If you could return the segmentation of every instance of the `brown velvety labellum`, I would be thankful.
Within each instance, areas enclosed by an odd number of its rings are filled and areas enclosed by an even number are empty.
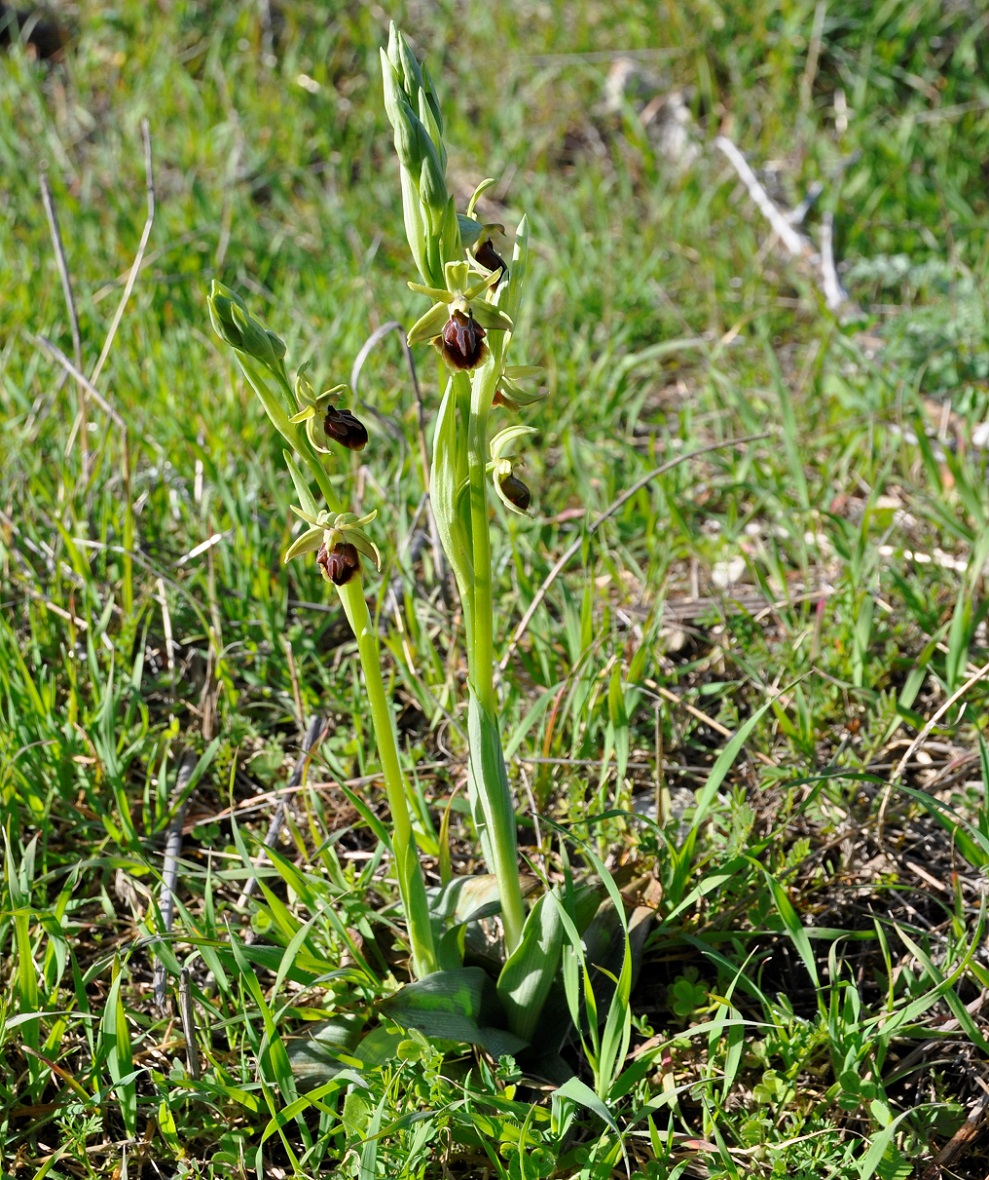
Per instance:
[[[525,483],[512,473],[503,477],[500,482],[501,491],[510,502],[521,511],[525,511],[529,508],[531,501],[531,492]]]
[[[477,261],[489,271],[495,271],[501,269],[502,273],[493,285],[491,290],[496,290],[500,283],[506,280],[508,276],[508,270],[506,264],[496,252],[489,240],[485,240],[475,251],[474,256]]]
[[[326,436],[353,451],[360,451],[367,445],[369,437],[367,429],[361,421],[349,411],[328,406],[323,425]]]
[[[317,553],[317,562],[326,578],[338,586],[344,585],[361,569],[358,551],[352,543],[340,542],[330,549],[324,544]]]
[[[454,310],[443,329],[440,346],[444,356],[453,367],[465,370],[473,369],[482,361],[485,349],[483,342],[486,332],[475,321],[472,314]]]

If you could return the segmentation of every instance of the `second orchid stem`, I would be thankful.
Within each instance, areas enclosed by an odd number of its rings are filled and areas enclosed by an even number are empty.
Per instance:
[[[409,807],[405,780],[400,761],[394,720],[381,673],[380,649],[365,597],[361,577],[355,577],[338,588],[342,605],[356,637],[361,665],[364,672],[366,691],[392,819],[392,842],[399,888],[410,939],[415,976],[420,979],[439,969],[432,934],[424,878],[419,860]]]

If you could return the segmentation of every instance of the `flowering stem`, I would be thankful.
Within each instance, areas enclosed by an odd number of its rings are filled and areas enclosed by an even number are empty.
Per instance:
[[[486,830],[486,855],[498,881],[507,953],[512,954],[521,939],[525,913],[519,879],[515,817],[497,718],[497,702],[494,689],[493,608],[489,514],[487,500],[487,425],[498,367],[490,363],[474,373],[468,428],[468,462],[473,578],[472,626],[468,649],[468,667],[472,698],[470,703],[469,754],[472,785],[483,814]]]
[[[493,711],[495,706],[493,683],[493,612],[491,574],[491,559],[486,480],[486,459],[487,411],[478,412],[472,403],[468,429],[468,466],[473,568],[473,627],[470,675],[474,690],[482,706]]]
[[[394,721],[381,673],[380,651],[365,597],[361,578],[356,576],[337,588],[345,612],[357,640],[359,656],[365,678],[365,685],[392,818],[393,836],[392,843],[400,894],[409,932],[415,976],[420,979],[439,969],[434,946],[424,879],[418,857],[408,804],[405,781],[400,762]]]
[[[294,396],[284,371],[278,373],[270,367],[261,364],[248,354],[238,349],[235,354],[238,362],[249,383],[257,394],[271,422],[293,450],[303,458],[316,481],[328,507],[333,511],[337,499],[324,466],[311,445],[304,427],[292,423],[281,399],[272,390],[269,377],[274,378],[282,389],[289,405],[293,404]]]

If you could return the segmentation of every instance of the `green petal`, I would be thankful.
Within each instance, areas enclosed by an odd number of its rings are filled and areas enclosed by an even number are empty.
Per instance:
[[[376,569],[381,570],[381,559],[379,551],[372,541],[363,533],[357,530],[348,530],[344,535],[344,539],[353,544],[359,553],[374,563]]]
[[[547,389],[527,390],[522,387],[509,375],[507,368],[501,380],[500,385],[503,398],[511,402],[514,408],[530,406],[544,399],[548,393]]]
[[[308,524],[322,528],[326,527],[325,520],[326,514],[325,510],[318,513],[310,514],[302,508],[291,505],[291,511],[297,516]]]
[[[481,296],[490,288],[498,282],[503,272],[503,268],[498,268],[464,291],[464,297],[469,301],[477,300]]]
[[[450,292],[445,289],[437,288],[416,283],[410,281],[407,285],[412,290],[416,292],[427,296],[435,302],[442,303],[450,303],[454,297]]]

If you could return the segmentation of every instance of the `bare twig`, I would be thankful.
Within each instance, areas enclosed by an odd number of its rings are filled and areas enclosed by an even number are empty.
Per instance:
[[[168,603],[165,582],[160,576],[157,580],[158,600],[161,611],[165,644],[166,664],[170,675],[174,675],[175,669],[175,655],[176,647]]]
[[[944,1146],[921,1176],[921,1180],[938,1180],[974,1140],[981,1130],[989,1105],[989,1094],[984,1094],[972,1107],[964,1123]]]
[[[81,336],[68,265],[60,232],[57,215],[46,172],[42,170],[40,180],[42,201],[48,221],[56,261],[60,276],[70,324],[76,368],[82,370]],[[77,417],[66,444],[66,456],[70,453],[73,441],[77,434],[80,440],[82,458],[83,480],[87,480],[89,471],[87,393],[85,384],[77,381],[79,396]]]
[[[735,736],[735,732],[726,727],[715,719],[689,703],[664,686],[648,679],[644,684],[651,690],[653,694],[683,710],[725,738],[730,739]],[[773,767],[777,765],[773,759],[759,751],[751,751],[756,759],[765,765]]]
[[[905,768],[939,722],[951,707],[973,687],[989,674],[989,662],[975,671],[956,691],[949,696],[927,721],[908,747],[894,769],[884,792],[877,819],[877,835],[881,839],[884,831],[885,819],[890,799],[896,783],[902,778]]]
[[[842,306],[848,299],[848,295],[841,282],[837,272],[834,256],[834,215],[829,211],[822,216],[821,227],[821,242],[820,261],[823,289],[827,306],[833,310]]]
[[[818,0],[815,10],[811,36],[808,44],[805,69],[801,78],[799,90],[799,111],[801,119],[805,117],[809,111],[813,100],[813,86],[818,69],[828,6],[826,0]]]
[[[796,216],[784,213],[771,198],[736,145],[725,136],[718,136],[713,143],[729,160],[751,198],[768,221],[773,231],[790,255],[807,263],[817,272],[817,281],[829,310],[837,311],[845,304],[847,297],[838,280],[833,257],[833,221],[827,218],[822,233],[827,245],[819,253],[810,238],[795,228]],[[799,220],[807,215],[805,209]]]
[[[809,239],[794,229],[787,217],[772,200],[735,144],[725,136],[718,136],[713,144],[728,158],[753,201],[764,215],[774,232],[791,255],[803,258],[814,255],[813,246]]]
[[[939,1036],[922,1042],[898,1063],[890,1077],[888,1084],[906,1077],[909,1073],[935,1050],[943,1045],[948,1035],[959,1030],[961,1023],[957,1018],[950,1018],[938,1027]],[[970,1016],[977,1017],[989,999],[989,989],[983,989],[977,997],[966,1005],[966,1010]]]
[[[62,284],[71,330],[73,345],[73,355],[78,368],[82,368],[81,341],[78,319],[68,266],[60,233],[57,216],[46,172],[42,171],[40,175],[40,183],[42,200],[48,220],[56,260]]]
[[[81,371],[54,343],[47,338],[39,335],[36,339],[53,357],[85,390],[88,395],[121,430],[126,432],[127,428],[125,421],[118,412],[103,396],[94,385]]]
[[[186,751],[181,758],[173,800],[179,804],[167,831],[163,866],[160,909],[162,924],[162,938],[170,934],[174,919],[175,894],[178,872],[178,862],[181,851],[183,826],[186,808],[185,792],[197,763],[196,755],[191,751]],[[166,1000],[166,977],[164,961],[159,956],[155,965],[153,984],[154,1002],[158,1008],[163,1008]]]
[[[397,321],[388,321],[375,330],[367,339],[355,358],[351,369],[350,385],[355,396],[362,409],[378,420],[392,436],[407,447],[407,442],[401,425],[364,400],[359,394],[359,382],[361,373],[368,356],[375,346],[389,333],[396,332],[398,336],[412,376],[413,387],[419,408],[420,429],[423,425],[423,403],[415,372],[414,362],[407,341],[403,326]]]
[[[200,1066],[196,1033],[195,1016],[191,988],[191,974],[187,968],[183,968],[180,975],[179,992],[179,1013],[186,1045],[187,1068],[191,1078],[197,1080],[200,1076]]]
[[[556,579],[582,547],[584,540],[594,534],[601,525],[612,516],[633,496],[654,479],[681,464],[714,451],[739,446],[764,439],[769,436],[766,432],[722,442],[712,443],[669,460],[639,479],[623,493],[571,544],[554,565],[533,598],[506,647],[506,651],[499,664],[499,670],[504,671],[516,647],[528,628],[532,618]]]

